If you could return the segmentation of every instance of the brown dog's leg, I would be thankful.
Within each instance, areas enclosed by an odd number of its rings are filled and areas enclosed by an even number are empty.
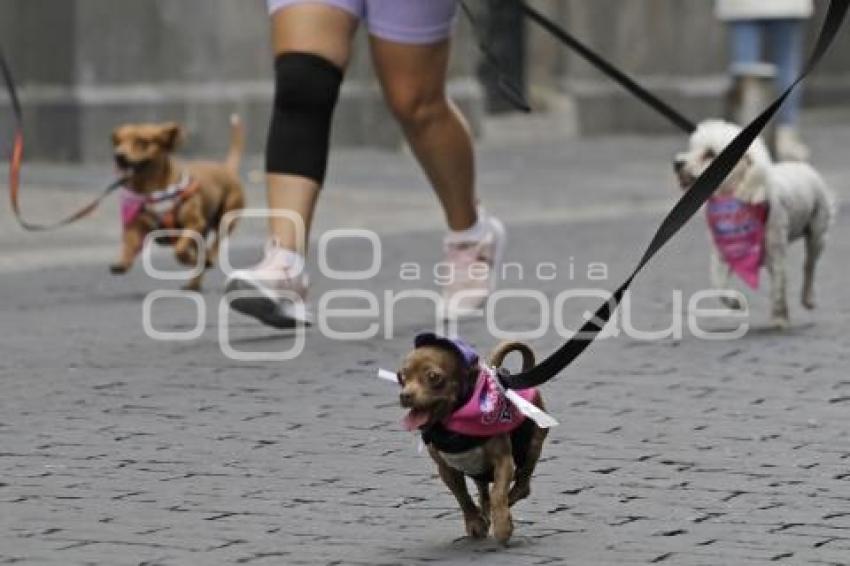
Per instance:
[[[207,267],[211,267],[217,263],[221,240],[223,238],[229,237],[236,228],[237,221],[233,220],[225,227],[222,226],[221,219],[229,213],[243,209],[245,204],[244,195],[240,185],[236,184],[227,189],[227,193],[224,200],[221,211],[221,215],[211,227],[215,229],[207,253]],[[226,228],[226,234],[223,229]]]
[[[189,291],[200,292],[202,288],[203,275],[199,274],[191,279],[187,284],[183,286],[183,291]]]
[[[229,187],[223,203],[222,212],[222,217],[231,212],[243,209],[245,205],[245,197],[241,185],[237,184],[234,184]],[[227,231],[228,235],[232,233],[236,226],[237,221],[233,220],[227,227]]]
[[[203,233],[199,230],[187,228],[174,244],[175,256],[180,263],[188,267],[197,267],[199,256],[198,243],[193,235]],[[184,287],[185,290],[196,291],[200,291],[203,277],[203,271],[191,279]]]
[[[542,448],[549,430],[536,428],[531,440],[524,465],[515,471],[515,481],[509,492],[508,505],[513,506],[516,502],[530,496],[530,483],[534,470],[542,452]],[[490,362],[493,367],[501,367],[507,355],[518,350],[522,356],[522,371],[528,371],[535,366],[535,356],[533,350],[525,344],[518,342],[506,342],[501,344],[491,353]],[[546,410],[539,394],[535,403],[539,408]]]
[[[526,458],[522,466],[515,471],[515,479],[514,484],[509,493],[509,505],[512,506],[519,501],[526,498],[530,495],[530,482],[537,464],[541,455],[543,446],[548,433],[548,429],[542,429],[536,426],[529,444]],[[538,392],[537,399],[533,400],[535,405],[545,412],[545,406],[541,396]]]
[[[529,445],[526,459],[522,467],[517,469],[515,473],[515,481],[509,493],[509,506],[512,506],[519,501],[528,497],[531,493],[530,484],[537,463],[541,455],[544,442],[548,433],[547,429],[536,428]]]
[[[493,466],[494,480],[491,491],[491,512],[493,524],[494,536],[499,543],[506,545],[514,532],[509,503],[509,490],[513,480],[514,470],[510,438],[506,435],[499,435],[489,440],[485,445],[485,450]]]
[[[213,268],[217,262],[220,248],[220,241],[221,239],[219,230],[214,230],[210,236],[210,242],[207,248],[205,267],[208,269]]]
[[[463,513],[467,535],[473,538],[485,538],[489,529],[489,523],[487,519],[475,505],[467,489],[465,479],[462,473],[452,468],[446,464],[435,449],[429,447],[429,453],[437,464],[440,477],[455,497]]]
[[[489,523],[491,515],[491,503],[490,499],[489,486],[487,482],[477,480],[475,481],[479,496],[479,504],[482,514],[487,520]]]
[[[115,275],[121,275],[127,273],[132,266],[136,257],[140,251],[144,241],[145,233],[143,229],[139,226],[134,224],[125,228],[122,235],[122,247],[119,260],[110,266],[111,273]]]

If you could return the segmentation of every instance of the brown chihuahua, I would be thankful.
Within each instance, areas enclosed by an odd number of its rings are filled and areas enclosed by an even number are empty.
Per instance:
[[[217,257],[221,236],[219,227],[226,213],[244,208],[244,191],[238,177],[238,171],[244,147],[244,132],[239,118],[233,115],[230,148],[224,163],[204,161],[180,163],[172,155],[183,137],[183,129],[177,123],[124,125],[115,129],[112,136],[115,164],[127,180],[122,201],[123,241],[120,259],[110,267],[112,274],[124,274],[130,269],[148,234],[155,230],[165,229],[180,231],[173,237],[157,239],[158,244],[172,244],[178,261],[187,266],[196,266],[199,258],[198,235],[205,245],[206,268],[211,266]],[[200,273],[185,286],[191,290],[200,290],[202,277]],[[207,247],[207,237],[212,233],[212,240]],[[232,230],[236,223],[231,223],[228,229]]]
[[[467,534],[474,538],[486,537],[492,520],[494,537],[502,544],[507,544],[513,531],[510,507],[530,494],[530,482],[548,432],[520,413],[505,397],[493,368],[499,368],[508,354],[518,350],[523,357],[523,372],[534,366],[534,352],[525,344],[514,342],[500,344],[490,356],[490,367],[483,367],[472,349],[464,343],[430,334],[422,334],[416,337],[415,348],[406,358],[398,375],[401,405],[410,410],[404,422],[408,430],[419,430],[442,479],[457,500],[463,513]],[[539,392],[532,390],[517,392],[542,410],[543,402]],[[467,489],[465,475],[474,479],[479,493],[479,507],[474,503]]]

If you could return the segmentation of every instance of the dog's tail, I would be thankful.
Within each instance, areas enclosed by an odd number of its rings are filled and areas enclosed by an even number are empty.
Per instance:
[[[490,356],[490,366],[497,368],[502,366],[505,359],[511,352],[519,351],[522,356],[522,371],[526,372],[532,369],[535,364],[535,356],[533,350],[526,344],[519,342],[503,342],[496,347]]]
[[[238,176],[243,154],[245,149],[245,133],[243,124],[241,118],[236,114],[232,114],[230,119],[231,125],[231,137],[230,148],[225,161],[226,166],[234,175]]]

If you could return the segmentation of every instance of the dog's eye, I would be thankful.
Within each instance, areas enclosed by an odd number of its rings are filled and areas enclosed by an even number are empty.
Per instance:
[[[709,149],[704,152],[703,157],[706,160],[714,160],[716,157],[716,153],[712,150]]]
[[[443,384],[444,379],[442,375],[437,372],[431,371],[433,372],[428,372],[427,377],[429,384],[433,386],[439,386]]]

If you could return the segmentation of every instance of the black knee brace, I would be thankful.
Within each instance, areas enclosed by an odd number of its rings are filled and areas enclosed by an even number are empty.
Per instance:
[[[306,53],[285,53],[278,56],[275,61],[276,79],[274,106],[266,151],[266,170],[270,173],[297,175],[313,179],[320,184],[324,181],[327,166],[332,119],[344,73],[331,62],[319,56]]]

